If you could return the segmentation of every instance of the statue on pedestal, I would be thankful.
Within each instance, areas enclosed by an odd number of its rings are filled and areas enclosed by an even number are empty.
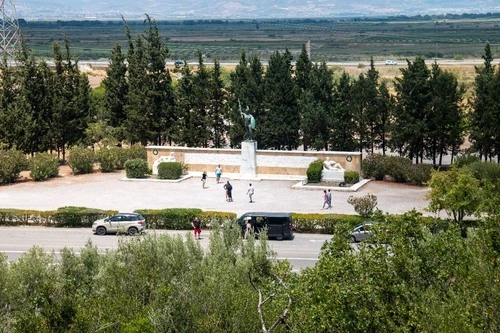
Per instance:
[[[252,134],[252,130],[256,128],[255,118],[250,113],[248,105],[246,108],[246,112],[243,112],[241,106],[240,100],[238,98],[239,107],[239,111],[242,116],[244,120],[244,124],[247,135],[247,140],[253,141]]]

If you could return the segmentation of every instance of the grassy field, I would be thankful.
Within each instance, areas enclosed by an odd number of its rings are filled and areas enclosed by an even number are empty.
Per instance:
[[[454,19],[412,19],[358,20],[354,19],[308,20],[190,21],[157,21],[159,30],[171,52],[171,59],[196,60],[196,51],[201,50],[209,62],[215,59],[222,61],[238,61],[241,50],[258,55],[262,61],[266,61],[273,52],[287,48],[295,55],[299,54],[303,43],[311,41],[311,60],[316,61],[365,61],[371,57],[377,60],[392,58],[400,61],[407,57],[412,58],[418,55],[428,58],[446,58],[450,59],[473,58],[480,58],[483,53],[485,44],[489,42],[495,55],[500,54],[500,18],[487,18]],[[126,48],[127,44],[123,21],[23,22],[21,26],[22,35],[38,57],[47,58],[52,57],[52,43],[56,41],[62,43],[65,35],[69,39],[73,55],[82,60],[94,60],[108,58],[111,50],[116,43]],[[128,22],[134,36],[138,33],[143,32],[146,27],[143,22]]]

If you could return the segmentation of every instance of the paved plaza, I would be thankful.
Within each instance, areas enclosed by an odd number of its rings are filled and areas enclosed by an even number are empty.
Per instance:
[[[429,202],[425,199],[429,188],[377,181],[370,181],[356,192],[341,192],[332,187],[333,196],[332,209],[322,210],[323,200],[323,189],[294,188],[298,180],[255,180],[251,181],[222,176],[221,183],[216,183],[214,175],[209,174],[205,190],[197,175],[180,182],[152,181],[126,181],[124,172],[86,174],[74,176],[69,171],[61,176],[44,182],[24,181],[9,185],[0,186],[0,208],[10,208],[44,210],[52,210],[66,206],[75,206],[114,210],[129,212],[140,209],[187,208],[197,208],[207,211],[216,211],[233,212],[239,214],[250,211],[262,211],[308,213],[331,213],[356,214],[352,206],[346,202],[349,196],[363,196],[369,193],[377,196],[379,210],[391,213],[401,213],[414,209],[427,215],[426,208]],[[226,202],[223,185],[228,179],[233,186],[233,202]],[[255,189],[254,203],[250,203],[246,193],[250,181]]]

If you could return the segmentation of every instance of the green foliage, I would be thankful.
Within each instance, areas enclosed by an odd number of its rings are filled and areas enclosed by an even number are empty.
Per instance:
[[[459,168],[453,167],[446,172],[434,171],[428,184],[431,188],[428,197],[430,199],[429,210],[436,212],[444,210],[450,215],[463,227],[463,231],[465,235],[464,225],[462,223],[465,217],[477,214],[480,203],[481,195],[481,190],[479,182],[468,168]]]
[[[114,171],[118,163],[117,148],[102,148],[97,151],[95,155],[96,159],[96,161],[100,164],[100,168],[101,172],[110,172]]]
[[[487,182],[494,184],[499,182],[500,178],[500,166],[498,163],[488,162],[483,162],[477,161],[470,164],[469,168],[475,177],[479,180],[481,185]]]
[[[344,181],[349,184],[354,184],[358,182],[359,182],[360,177],[358,172],[356,171],[346,171],[344,174]]]
[[[161,179],[179,179],[183,173],[183,169],[181,163],[177,162],[163,162],[158,165],[158,178]]]
[[[37,153],[30,161],[30,175],[33,180],[37,181],[41,181],[58,176],[59,168],[59,162],[56,156],[49,153]]]
[[[105,211],[98,209],[89,208],[83,207],[78,207],[68,206],[59,208],[52,214],[52,218],[55,222],[57,227],[90,227],[95,220],[111,215],[109,211]]]
[[[333,234],[334,234],[339,227],[340,226],[347,225],[348,227],[352,227],[363,221],[359,216],[343,214],[307,214],[293,213],[292,216],[293,226],[294,232],[303,233]]]
[[[0,150],[0,184],[5,184],[14,182],[18,178],[21,171],[27,168],[29,163],[25,156],[21,151],[15,150]]]
[[[429,164],[415,164],[417,165],[412,165],[407,169],[405,177],[407,182],[409,182],[418,185],[424,185],[430,180],[432,171],[433,170],[433,166]]]
[[[74,174],[87,174],[93,172],[93,167],[95,160],[95,155],[92,149],[88,148],[80,147],[73,147],[70,151],[70,155],[68,159],[68,164],[72,170]]]
[[[367,194],[367,195],[360,197],[349,196],[347,200],[347,202],[353,206],[355,210],[360,216],[365,217],[370,217],[373,213],[373,212],[377,205],[377,198],[375,195],[371,194]]]
[[[146,148],[142,145],[138,144],[135,144],[126,149],[127,153],[128,159],[142,159],[147,160],[147,152]]]
[[[156,210],[148,209],[136,210],[136,212],[142,215],[146,219],[149,228],[160,229],[183,230],[192,229],[191,222],[197,215],[199,217],[202,211],[200,209],[190,208],[171,208],[169,209]],[[202,225],[205,225],[211,221],[202,221]]]
[[[298,278],[292,280],[291,286],[294,303],[287,321],[293,332],[401,332],[412,331],[439,332],[466,331],[471,332],[494,331],[499,323],[493,304],[500,300],[500,287],[495,283],[499,268],[495,260],[490,260],[493,254],[484,239],[483,231],[469,238],[461,238],[457,227],[433,234],[429,232],[420,213],[410,212],[400,216],[382,216],[369,243],[360,244],[358,250],[353,250],[349,243],[349,228],[337,230],[332,240],[324,245],[319,261],[315,267],[302,272]],[[388,251],[386,243],[392,244]]]
[[[149,170],[148,168],[148,164],[146,160],[138,158],[134,159],[126,160],[125,165],[126,174],[127,178],[146,178],[148,174]]]
[[[323,161],[321,160],[318,160],[311,162],[306,172],[307,172],[307,181],[310,183],[316,183],[321,182],[322,173],[323,165]]]
[[[374,178],[377,180],[383,180],[385,176],[390,176],[397,182],[403,182],[407,181],[407,176],[412,167],[411,161],[407,158],[396,156],[391,156],[375,154],[370,154],[362,161],[362,171],[365,178]]]
[[[464,155],[457,157],[454,163],[457,167],[460,167],[467,166],[476,162],[480,161],[479,157],[472,155],[466,154],[468,155]]]

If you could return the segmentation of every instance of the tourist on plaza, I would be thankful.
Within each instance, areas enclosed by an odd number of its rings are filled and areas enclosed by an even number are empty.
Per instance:
[[[201,178],[202,184],[202,188],[205,188],[206,181],[207,177],[207,173],[204,171]]]
[[[253,187],[251,183],[250,183],[247,191],[247,195],[249,196],[250,203],[253,203],[254,188]]]
[[[218,165],[215,170],[216,179],[216,183],[219,184],[222,173],[222,169],[220,165]]]
[[[225,189],[226,193],[226,201],[231,202],[233,201],[232,194],[232,190],[233,188],[229,181],[229,179],[226,184],[225,184],[223,188]]]

